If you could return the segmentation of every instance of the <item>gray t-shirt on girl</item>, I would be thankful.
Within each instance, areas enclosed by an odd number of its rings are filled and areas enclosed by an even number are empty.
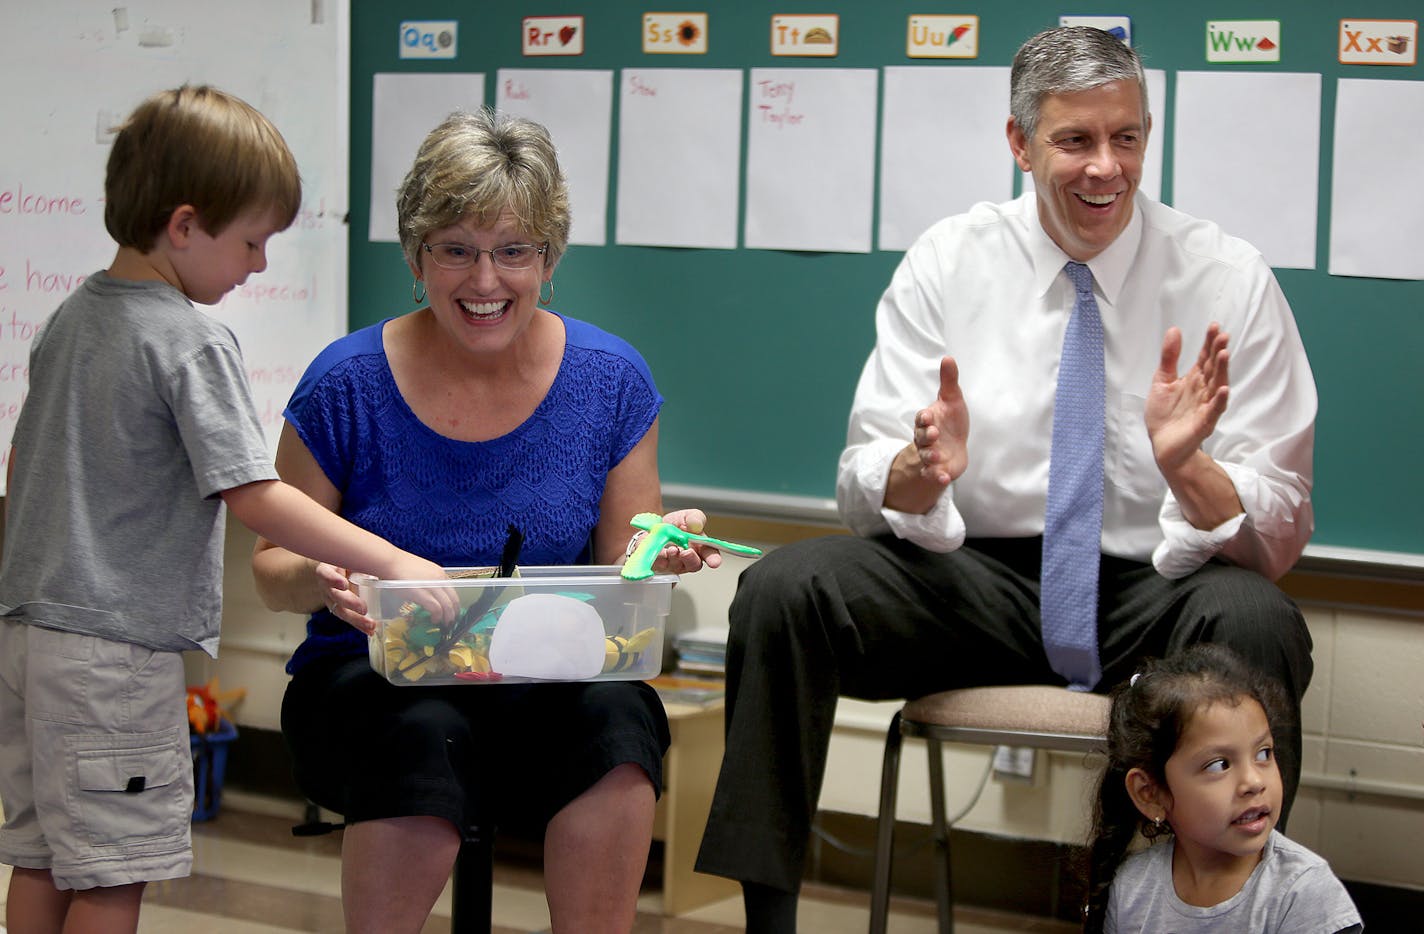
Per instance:
[[[1251,932],[1261,934],[1357,932],[1363,929],[1361,918],[1346,890],[1324,859],[1274,830],[1265,844],[1261,862],[1256,866],[1240,892],[1226,901],[1208,908],[1188,905],[1176,895],[1172,880],[1173,839],[1129,856],[1112,882],[1104,929],[1106,933],[1149,932],[1156,934],[1194,934],[1198,932]]]

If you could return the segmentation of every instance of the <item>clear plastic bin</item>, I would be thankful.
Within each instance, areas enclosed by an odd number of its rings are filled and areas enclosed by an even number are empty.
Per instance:
[[[617,566],[519,567],[512,578],[495,578],[493,568],[451,568],[448,581],[387,581],[356,573],[351,579],[368,604],[368,615],[378,621],[378,629],[368,640],[370,666],[394,685],[431,685],[623,680],[646,680],[661,673],[665,629],[676,575],[658,575],[642,581],[623,580]],[[437,625],[421,603],[424,591],[447,586],[457,594],[462,612],[454,625]]]

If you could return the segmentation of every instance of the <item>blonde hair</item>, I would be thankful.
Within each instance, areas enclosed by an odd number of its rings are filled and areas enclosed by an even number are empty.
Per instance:
[[[476,112],[454,112],[425,138],[398,192],[397,215],[400,241],[407,261],[418,270],[421,244],[429,233],[472,217],[481,226],[494,223],[505,209],[511,212],[520,228],[539,244],[549,244],[543,259],[547,268],[556,264],[567,246],[571,219],[567,185],[547,129],[531,120],[482,108]]]
[[[204,232],[218,236],[236,217],[250,210],[270,209],[285,230],[295,218],[301,203],[301,181],[295,159],[279,131],[266,117],[241,99],[211,86],[185,86],[156,93],[139,105],[119,129],[106,165],[104,221],[109,234],[121,245],[148,252],[178,206],[192,204]]]

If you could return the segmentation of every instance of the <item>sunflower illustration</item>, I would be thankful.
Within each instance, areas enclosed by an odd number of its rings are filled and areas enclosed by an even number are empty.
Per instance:
[[[677,36],[679,43],[685,46],[690,46],[696,43],[701,34],[699,29],[694,22],[688,20],[682,22],[677,29]]]

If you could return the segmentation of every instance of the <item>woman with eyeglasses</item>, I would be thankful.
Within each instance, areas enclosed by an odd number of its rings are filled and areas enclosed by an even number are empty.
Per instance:
[[[512,524],[523,535],[520,565],[619,564],[629,551],[630,520],[637,512],[662,512],[656,452],[659,395],[644,360],[628,343],[591,325],[546,308],[571,224],[567,188],[547,131],[531,121],[485,112],[453,114],[426,137],[398,194],[399,234],[418,308],[341,338],[324,350],[303,376],[287,408],[277,456],[278,473],[332,510],[447,568],[498,565]],[[291,659],[281,722],[300,788],[312,801],[344,815],[342,894],[348,932],[419,932],[450,873],[465,829],[473,825],[542,831],[547,898],[554,932],[627,932],[632,926],[670,734],[657,693],[640,681],[426,688],[391,685],[369,667],[365,635],[376,627],[342,569],[315,563],[260,539],[253,558],[259,593],[271,609],[311,613],[308,634]],[[658,571],[687,572],[721,563],[716,551],[668,547],[655,564]],[[689,509],[665,517],[681,527],[700,532],[706,516]]]

